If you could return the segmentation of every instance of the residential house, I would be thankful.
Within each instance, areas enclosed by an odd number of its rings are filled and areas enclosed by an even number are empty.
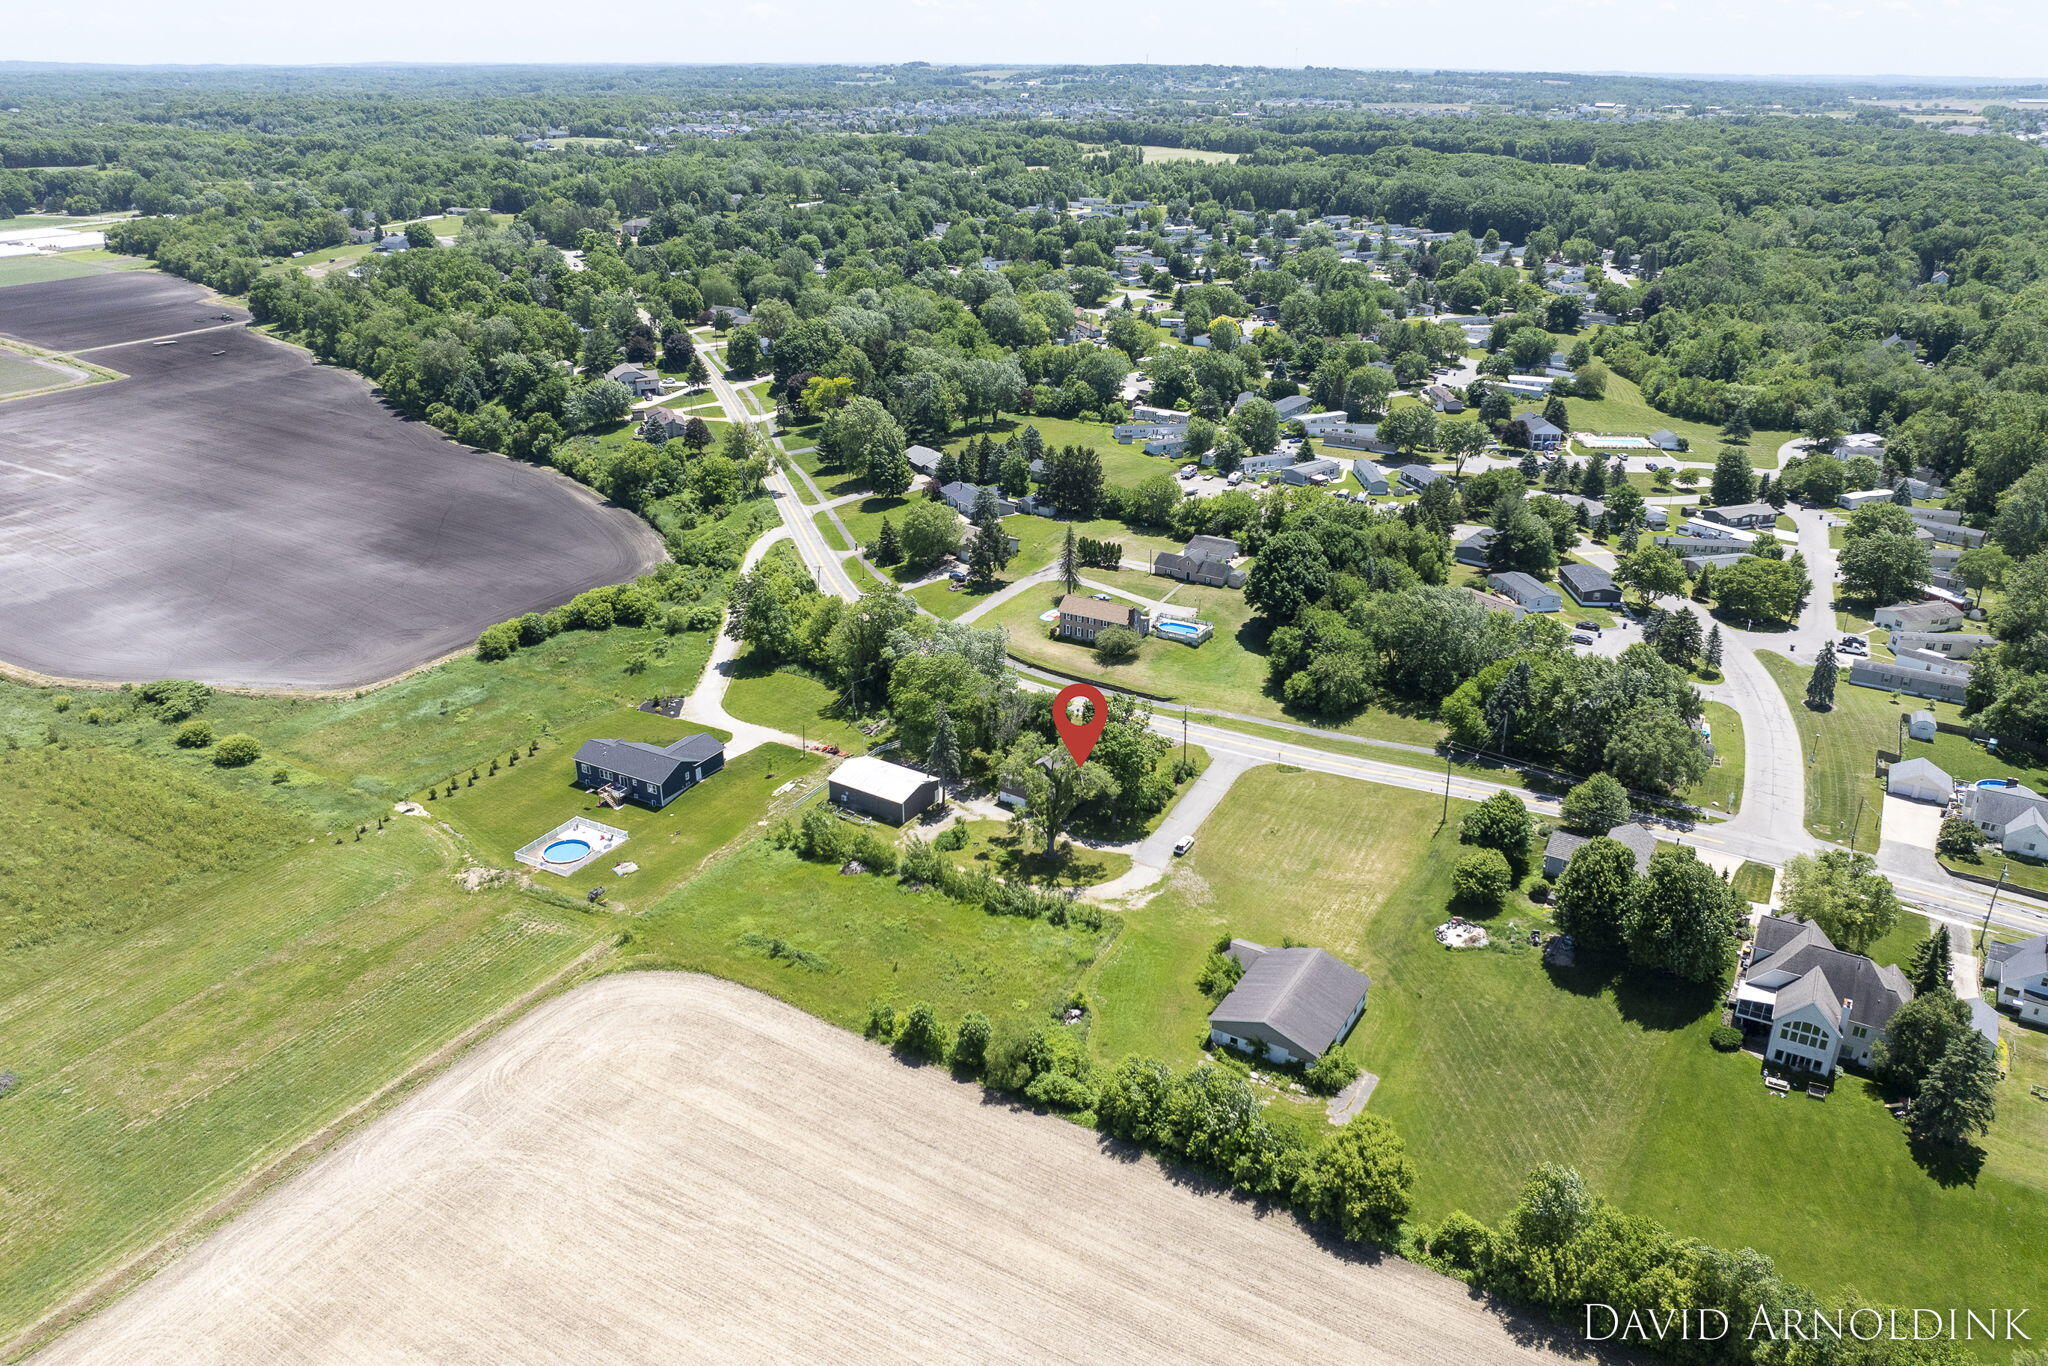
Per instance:
[[[1818,926],[1808,921],[1766,914],[1760,918],[1749,957],[1741,969],[1731,1001],[1735,1022],[1759,1042],[1766,1062],[1830,1076],[1844,1064],[1867,1066],[1893,1015],[1915,995],[1899,968],[1836,948]]]
[[[1565,433],[1538,413],[1531,411],[1517,415],[1517,419],[1526,434],[1529,449],[1539,451],[1551,451],[1560,449],[1564,441]]]
[[[1490,564],[1490,547],[1499,534],[1497,528],[1483,527],[1456,543],[1453,556],[1459,563],[1478,568],[1487,568]]]
[[[1466,405],[1450,387],[1442,384],[1432,384],[1423,389],[1423,396],[1430,406],[1440,413],[1451,414],[1463,413]]]
[[[920,444],[910,446],[906,452],[906,460],[919,477],[936,478],[942,458],[942,453],[930,447]]]
[[[1243,552],[1239,543],[1234,538],[1210,535],[1198,535],[1190,539],[1185,545],[1185,553],[1193,558],[1230,563],[1242,557]]]
[[[1620,607],[1622,600],[1621,591],[1606,571],[1593,565],[1567,562],[1559,567],[1559,581],[1577,604],[1587,607]]]
[[[1694,553],[1681,556],[1681,565],[1689,576],[1696,577],[1703,567],[1720,568],[1735,564],[1752,557],[1749,553],[1741,551],[1729,551],[1718,553]]]
[[[1979,651],[1997,643],[1997,637],[1980,633],[1943,633],[1903,630],[1895,630],[1891,634],[1889,643],[1895,652],[1915,651],[1936,653],[1958,661],[1969,660]]]
[[[724,744],[711,734],[694,734],[661,746],[644,742],[613,739],[591,739],[584,742],[574,756],[577,785],[594,792],[614,806],[625,799],[656,810],[666,806],[680,794],[723,768]]]
[[[1394,472],[1399,476],[1403,485],[1409,489],[1418,492],[1446,477],[1445,473],[1420,464],[1408,464],[1396,468]]]
[[[2004,786],[1965,785],[1960,794],[1960,814],[1975,823],[1983,834],[2005,852],[2041,859],[2048,859],[2048,799],[2015,782]]]
[[[1245,570],[1232,565],[1242,554],[1236,540],[1214,536],[1196,536],[1188,541],[1182,552],[1164,552],[1153,555],[1152,573],[1186,582],[1234,588],[1242,587],[1246,577]]]
[[[1769,528],[1774,526],[1778,514],[1774,508],[1764,503],[1752,503],[1702,509],[1699,515],[1701,519],[1727,527],[1747,529]]]
[[[1945,806],[1952,795],[1954,784],[1951,776],[1925,757],[1916,757],[1890,766],[1886,778],[1886,789],[1889,794],[1912,800]]]
[[[662,380],[658,373],[630,363],[620,363],[606,372],[606,377],[623,385],[637,397],[647,397],[661,394],[663,387]]]
[[[1945,633],[1955,630],[1965,619],[1962,609],[1950,603],[1937,601],[1921,601],[1908,603],[1899,603],[1877,609],[1873,617],[1876,626],[1890,630],[1919,633]]]
[[[1959,704],[1965,700],[1968,679],[1899,665],[1896,661],[1881,661],[1863,658],[1852,659],[1848,680],[1853,685]]]
[[[1275,400],[1273,404],[1282,422],[1298,419],[1312,412],[1314,406],[1313,397],[1306,395],[1295,395]]]
[[[2048,1024],[2048,935],[2041,935],[2014,943],[1990,943],[1986,945],[1983,964],[1983,980],[1993,988],[1998,1006],[2015,1013],[2020,1019],[2039,1024]]]
[[[373,251],[381,253],[390,253],[403,251],[409,249],[409,242],[403,234],[386,234],[375,241]]]
[[[1481,606],[1489,610],[1508,611],[1516,620],[1526,614],[1526,610],[1512,599],[1467,585],[1467,591],[1471,593]]]
[[[1866,507],[1890,502],[1893,496],[1892,491],[1884,488],[1844,492],[1838,496],[1837,503],[1840,508],[1853,511]]]
[[[828,778],[828,798],[834,804],[873,816],[899,826],[929,808],[938,797],[939,780],[918,770],[867,756],[858,756],[845,760]]]
[[[1338,460],[1326,458],[1316,458],[1282,467],[1278,472],[1281,479],[1292,485],[1315,485],[1331,483],[1341,477],[1344,468]]]
[[[1649,435],[1648,440],[1657,449],[1669,452],[1684,451],[1689,447],[1686,440],[1667,429],[1661,429]]]
[[[1847,435],[1838,441],[1833,452],[1839,459],[1846,460],[1862,456],[1882,463],[1886,446],[1885,439],[1877,434],[1865,432]]]
[[[1293,453],[1283,450],[1262,454],[1256,454],[1245,457],[1240,464],[1240,470],[1247,479],[1292,465],[1294,461]]]
[[[1386,471],[1374,462],[1363,458],[1356,458],[1351,463],[1353,476],[1364,491],[1371,495],[1387,495],[1391,489]]]
[[[1362,1014],[1370,982],[1365,975],[1321,949],[1305,947],[1270,948],[1249,941],[1233,939],[1225,952],[1245,969],[1240,979],[1209,1016],[1210,1039],[1217,1044],[1245,1051],[1276,1063],[1312,1063],[1343,1040]]]
[[[690,421],[690,416],[665,407],[656,407],[647,411],[641,423],[643,438],[657,444],[681,438]]]
[[[1008,516],[1017,512],[1017,505],[990,487],[955,481],[942,486],[939,491],[941,499],[963,516],[971,518],[985,487],[995,494],[995,506],[999,516]]]
[[[1756,532],[1699,516],[1687,518],[1680,529],[1687,534],[1711,538],[1720,541],[1724,549],[1732,544],[1746,548],[1754,545],[1759,537]]]
[[[1514,600],[1531,612],[1555,612],[1561,610],[1562,600],[1557,591],[1523,571],[1510,571],[1488,575],[1488,584],[1494,590]]]
[[[1378,437],[1378,424],[1363,424],[1342,423],[1323,426],[1310,433],[1328,447],[1346,450],[1361,450],[1383,455],[1397,454],[1397,448]]]
[[[1545,877],[1554,880],[1563,873],[1577,850],[1594,837],[1558,830],[1551,833],[1545,844],[1543,872]],[[1657,842],[1653,830],[1635,821],[1614,827],[1607,832],[1607,837],[1623,844],[1631,851],[1638,876],[1646,871]]]
[[[1101,631],[1113,626],[1122,626],[1136,631],[1142,636],[1149,633],[1150,615],[1145,609],[1134,603],[1120,599],[1105,601],[1085,595],[1069,593],[1059,603],[1056,633],[1062,638],[1079,643],[1092,645]]]

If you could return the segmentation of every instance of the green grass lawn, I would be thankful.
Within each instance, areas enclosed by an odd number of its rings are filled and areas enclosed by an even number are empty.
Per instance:
[[[1646,435],[1665,428],[1689,440],[1690,451],[1670,454],[1681,462],[1711,464],[1724,444],[1744,444],[1753,464],[1775,469],[1779,448],[1797,434],[1789,431],[1755,431],[1745,443],[1730,443],[1715,426],[1672,417],[1657,410],[1644,400],[1637,385],[1618,375],[1610,376],[1603,399],[1566,398],[1571,430],[1616,435]]]
[[[1769,903],[1774,889],[1776,870],[1770,866],[1750,861],[1744,861],[1731,881],[1737,892],[1747,901],[1754,903]]]
[[[736,664],[724,702],[728,712],[739,719],[781,730],[816,743],[831,743],[851,754],[865,754],[886,732],[870,739],[855,723],[840,716],[839,698],[833,689],[809,675],[789,670],[763,668],[744,655]]]
[[[673,894],[635,925],[626,951],[630,965],[698,970],[743,982],[850,1030],[864,1026],[871,1001],[886,998],[901,1008],[927,1000],[950,1028],[968,1009],[987,1013],[1001,1036],[1051,1022],[1114,929],[1113,922],[1099,933],[1016,917],[993,916],[934,892],[912,893],[890,878],[842,875],[833,867],[810,863],[762,842],[744,849]],[[811,967],[768,954],[767,944],[774,938],[817,959]]]
[[[2036,899],[2048,898],[2048,863],[2037,862],[2020,856],[2004,854],[1992,847],[1987,846],[1980,850],[1976,861],[1944,857],[1939,860],[1945,868],[1996,881],[2003,876],[2007,892],[2018,890],[2037,894]]]
[[[1753,1058],[1711,1050],[1715,994],[1616,977],[1595,966],[1547,971],[1531,951],[1445,951],[1429,932],[1444,916],[1461,802],[1440,831],[1438,797],[1267,767],[1242,776],[1158,899],[1129,915],[1124,933],[1086,982],[1097,1014],[1090,1045],[1104,1063],[1136,1051],[1183,1063],[1195,1058],[1209,1004],[1194,984],[1206,954],[1223,934],[1318,945],[1356,965],[1373,979],[1366,1013],[1346,1047],[1382,1080],[1369,1105],[1398,1124],[1418,1168],[1414,1217],[1427,1224],[1460,1207],[1492,1221],[1508,1210],[1528,1169],[1545,1160],[1572,1163],[1621,1208],[1730,1249],[1751,1245],[1776,1258],[1786,1273],[1829,1294],[1855,1289],[1887,1303],[2035,1302],[2048,1291],[2048,1266],[2020,1233],[2048,1215],[2048,1110],[2010,1081],[1977,1185],[1942,1186],[1913,1163],[1898,1125],[1859,1081],[1848,1081],[1827,1101],[1769,1098]],[[1526,909],[1499,918],[1536,923]]]
[[[60,386],[75,382],[65,372],[15,351],[0,348],[0,397]]]
[[[1848,684],[1844,666],[1831,712],[1813,712],[1804,702],[1811,666],[1768,651],[1758,653],[1783,693],[1801,735],[1806,772],[1806,823],[1811,834],[1848,845],[1854,832],[1854,848],[1874,853],[1878,847],[1882,786],[1875,776],[1876,750],[1897,748],[1900,717],[1924,704],[1915,698],[1907,708],[1889,694]],[[1954,719],[1954,707],[1948,707],[1946,719]]]
[[[8,988],[0,1015],[0,1059],[21,1078],[0,1125],[0,1170],[6,1171],[8,1218],[0,1223],[0,1335],[11,1334],[97,1273],[165,1234],[271,1157],[284,1153],[474,1022],[556,972],[614,930],[608,917],[559,909],[507,888],[468,894],[452,879],[449,842],[425,822],[409,818],[363,840],[282,848],[238,870],[178,885],[127,932],[6,953]]]
[[[991,427],[978,422],[968,425],[943,445],[943,449],[958,452],[974,439],[989,435],[1001,443],[1028,425],[1037,427],[1050,450],[1076,444],[1093,449],[1100,455],[1105,483],[1129,488],[1156,474],[1176,472],[1184,461],[1143,454],[1142,443],[1120,444],[1113,439],[1110,424],[1026,415],[1003,415]]]
[[[1705,705],[1705,719],[1711,727],[1716,756],[1715,765],[1704,780],[1682,795],[1688,800],[1709,811],[1731,815],[1739,811],[1746,766],[1746,750],[1743,727],[1739,713],[1722,703],[1708,701]]]
[[[627,831],[629,838],[615,857],[600,858],[570,876],[541,875],[539,885],[577,895],[603,884],[611,897],[641,908],[699,871],[704,862],[796,799],[797,791],[775,795],[784,785],[811,777],[825,765],[821,757],[770,744],[729,760],[724,768],[657,811],[629,802],[614,810],[574,784],[573,752],[586,739],[604,737],[663,744],[704,729],[655,714],[621,708],[567,731],[538,754],[464,784],[456,794],[429,803],[429,810],[472,841],[475,854],[487,867],[515,868],[514,851],[577,814]],[[621,878],[610,871],[620,859],[638,863],[640,871]]]

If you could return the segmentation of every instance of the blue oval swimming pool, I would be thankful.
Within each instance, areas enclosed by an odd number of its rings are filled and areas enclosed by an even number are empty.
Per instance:
[[[574,863],[588,856],[591,850],[590,843],[581,839],[563,839],[550,844],[543,850],[542,857],[546,862],[561,864]]]

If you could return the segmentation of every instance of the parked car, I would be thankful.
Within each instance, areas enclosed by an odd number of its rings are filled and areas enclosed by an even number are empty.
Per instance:
[[[1839,646],[1840,653],[1859,656],[1868,656],[1868,644],[1861,639],[1853,638],[1845,641]]]
[[[1229,486],[1235,487],[1243,481],[1244,475],[1242,471],[1233,471],[1227,477],[1225,482]]]
[[[1579,645],[1590,645],[1594,643],[1594,638],[1583,632],[1575,632],[1571,637],[1572,643]]]
[[[1597,623],[1583,620],[1575,623],[1576,630],[1597,633],[1602,629]]]
[[[1178,472],[1178,477],[1183,480],[1193,479],[1197,472],[1197,466],[1192,464],[1182,466]]]
[[[1195,842],[1195,837],[1192,833],[1181,838],[1174,847],[1174,856],[1184,856],[1191,850]]]
[[[1113,595],[1103,592],[1099,592],[1092,595],[1095,600],[1107,602],[1113,601]]]

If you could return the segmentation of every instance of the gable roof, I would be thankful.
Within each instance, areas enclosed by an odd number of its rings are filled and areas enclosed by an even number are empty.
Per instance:
[[[1203,560],[1230,561],[1242,554],[1238,542],[1232,538],[1209,535],[1198,535],[1188,539],[1183,554],[1192,559]]]
[[[1211,1023],[1233,1033],[1242,1027],[1262,1028],[1288,1043],[1290,1051],[1319,1056],[1334,1044],[1367,993],[1369,978],[1320,948],[1269,948],[1243,940],[1232,940],[1229,954],[1246,966],[1243,977],[1210,1015]]]
[[[1616,586],[1612,578],[1605,570],[1593,565],[1571,562],[1559,566],[1559,578],[1579,595],[1594,592],[1616,592]]]
[[[1972,787],[1967,812],[1974,821],[2001,826],[2008,825],[2028,812],[2048,810],[2048,800],[2023,787],[2005,788]]]
[[[1112,624],[1129,625],[1132,609],[1130,604],[1117,602],[1106,602],[1081,594],[1066,594],[1059,602],[1058,610],[1061,615]]]
[[[702,733],[683,737],[663,747],[643,742],[598,738],[585,741],[576,752],[575,760],[641,782],[664,784],[681,767],[699,764],[723,753],[723,743],[714,736]]]
[[[1839,950],[1813,922],[1765,913],[1758,921],[1751,962],[1744,974],[1745,981],[1762,973],[1787,972],[1797,980],[1778,990],[1774,1017],[1809,1001],[1821,1003],[1825,1016],[1840,1026],[1842,999],[1850,1001],[1849,1023],[1881,1030],[1895,1012],[1915,995],[1897,966],[1877,964],[1866,956]]]
[[[1986,948],[1987,963],[1999,963],[2001,978],[2022,978],[2048,974],[2048,933],[2014,943],[1991,943]]]
[[[830,775],[833,782],[882,800],[897,803],[909,802],[920,788],[937,780],[920,771],[869,756],[857,756],[846,760]]]
[[[1877,610],[1892,614],[1897,621],[1909,627],[1917,623],[1934,623],[1961,619],[1963,615],[1962,610],[1948,603],[1930,601],[1893,604]]]
[[[924,445],[911,445],[906,452],[906,460],[915,469],[927,475],[935,474],[942,457],[940,452]]]
[[[1632,852],[1638,876],[1646,871],[1657,842],[1654,831],[1638,822],[1631,822],[1611,828],[1605,836],[1622,844]],[[1556,830],[1547,838],[1545,849],[1545,861],[1556,858],[1568,863],[1580,847],[1596,837]]]
[[[1891,779],[1927,778],[1944,787],[1953,787],[1953,778],[1930,759],[1922,756],[1891,765],[1888,771]],[[1915,713],[1916,718],[1922,713]]]

